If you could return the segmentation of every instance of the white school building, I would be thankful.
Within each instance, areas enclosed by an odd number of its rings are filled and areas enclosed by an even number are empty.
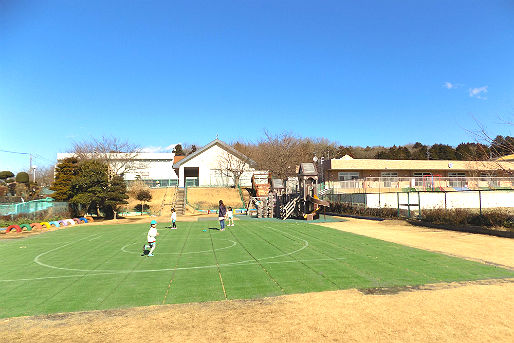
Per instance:
[[[219,139],[215,139],[200,149],[185,157],[177,156],[173,153],[139,153],[135,155],[134,162],[128,170],[123,173],[124,178],[129,184],[136,180],[141,180],[151,187],[188,186],[234,186],[233,172],[238,173],[242,172],[239,183],[243,187],[250,187],[254,162],[241,153]],[[130,154],[119,153],[109,154],[110,163],[121,164]],[[61,163],[64,159],[74,157],[74,153],[57,153],[57,163]]]

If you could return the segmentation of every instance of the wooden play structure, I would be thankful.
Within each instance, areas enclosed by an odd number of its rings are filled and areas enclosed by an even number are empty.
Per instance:
[[[284,181],[280,179],[272,179],[269,173],[256,173],[252,178],[253,189],[255,196],[251,197],[247,207],[249,214],[251,209],[255,209],[258,218],[275,217],[283,219],[293,218],[311,220],[318,219],[321,208],[330,206],[328,201],[321,200],[317,195],[318,173],[313,163],[302,163],[297,174],[299,186],[295,192],[288,192]]]

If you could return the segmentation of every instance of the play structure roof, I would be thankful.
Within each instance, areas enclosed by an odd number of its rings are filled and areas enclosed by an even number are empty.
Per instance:
[[[313,163],[301,163],[300,165],[299,174],[309,176],[309,175],[316,176],[317,174],[316,168],[315,167]]]

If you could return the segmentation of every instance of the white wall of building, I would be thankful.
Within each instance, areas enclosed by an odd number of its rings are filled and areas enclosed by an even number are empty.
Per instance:
[[[161,180],[165,179],[170,180],[177,180],[178,178],[173,168],[173,164],[175,153],[140,153],[134,158],[134,163],[136,170],[132,170],[124,174],[124,179],[128,181],[135,180],[138,175],[144,180]],[[58,163],[66,158],[73,157],[74,153],[57,153],[57,159]],[[123,154],[116,154],[122,159]],[[116,158],[113,157],[115,162],[116,164]]]
[[[445,202],[447,209],[463,208],[468,209],[479,209],[481,206],[483,209],[500,207],[507,208],[514,208],[514,191],[465,191],[463,192],[419,192],[418,198],[418,192],[402,193],[366,194],[366,206],[372,208],[386,207],[393,208],[397,208],[399,203],[401,209],[407,209],[407,204],[412,204],[411,209],[417,210],[420,203],[422,209],[430,209],[445,208]],[[362,194],[356,194],[352,196],[354,202],[363,202]],[[350,194],[344,194],[344,201],[350,202]]]
[[[180,165],[179,170],[179,186],[183,188],[185,184],[184,169],[187,168],[195,167],[199,168],[199,186],[233,185],[233,179],[225,176],[221,174],[219,169],[223,167],[223,161],[230,158],[242,161],[218,145],[216,144],[189,160]],[[245,169],[251,170],[250,166],[247,163],[243,165]]]

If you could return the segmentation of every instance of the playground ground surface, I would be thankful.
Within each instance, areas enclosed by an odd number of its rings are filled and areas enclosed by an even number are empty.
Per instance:
[[[140,307],[127,309],[52,314],[28,317],[0,319],[0,342],[14,342],[87,341],[100,340],[107,342],[123,341],[134,342],[148,339],[148,328],[153,341],[361,341],[423,341],[510,342],[513,338],[514,327],[510,316],[514,308],[514,278],[507,278],[489,274],[514,268],[514,242],[510,239],[415,227],[396,221],[377,222],[353,219],[343,222],[329,222],[321,225],[383,240],[361,240],[361,236],[338,234],[318,226],[297,236],[295,224],[286,224],[294,231],[271,224],[270,229],[272,236],[279,230],[286,236],[292,232],[302,248],[301,239],[308,241],[310,245],[293,255],[327,253],[332,254],[344,247],[352,247],[352,251],[365,258],[355,260],[358,270],[381,274],[377,287],[357,285],[353,288],[343,290],[312,281],[320,278],[302,280],[290,275],[280,277],[277,269],[269,271],[287,293],[299,284],[308,285],[302,292],[325,287],[325,291],[267,297],[250,300],[236,300]],[[388,268],[372,271],[364,260],[379,252],[388,256],[397,248],[396,257],[411,256],[398,264],[404,272],[396,270],[395,277],[388,277]],[[182,230],[212,235],[231,233],[236,235],[244,242],[244,230],[255,231],[254,223],[269,223],[261,221],[237,221],[235,228],[223,233],[211,230],[207,233],[195,228],[206,223],[202,221]],[[409,271],[408,261],[426,261],[422,278],[435,277],[439,282],[415,286],[419,273]],[[467,271],[474,270],[474,277],[441,272],[451,265],[460,270],[464,261]],[[344,266],[333,260],[337,267],[324,276],[339,284],[345,277],[337,277],[337,269]],[[304,262],[306,270],[293,268],[303,278],[307,271],[321,268],[320,263]],[[3,285],[3,294],[17,294],[15,287]],[[437,252],[473,261],[477,264],[430,253]],[[425,250],[421,251],[388,244],[382,241],[388,241]],[[308,235],[314,231],[323,235],[323,243]],[[240,256],[231,251],[225,258]],[[221,274],[229,277],[228,265]],[[227,295],[233,291],[227,282]],[[98,230],[97,226],[89,225],[91,229]],[[248,242],[257,238],[250,235]],[[292,261],[282,257],[282,262]],[[398,280],[403,280],[403,285],[398,284]]]

